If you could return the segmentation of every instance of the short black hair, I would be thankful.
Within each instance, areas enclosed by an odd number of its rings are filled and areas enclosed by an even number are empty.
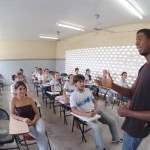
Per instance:
[[[27,89],[27,88],[26,84],[22,81],[17,81],[14,86],[15,90],[17,90],[20,85],[21,87],[21,85],[25,87],[26,91]]]
[[[23,69],[19,69],[19,71],[23,71]]]
[[[79,68],[75,68],[75,72],[77,70],[79,70]]]
[[[79,74],[77,75],[75,75],[73,79],[73,82],[76,83],[80,80],[83,80],[84,82],[85,78],[83,75]]]
[[[141,29],[137,31],[137,34],[141,32],[145,34],[148,39],[150,39],[150,29],[144,28],[145,29]]]
[[[42,71],[42,68],[38,68],[38,71]]]
[[[121,73],[121,75],[127,74],[128,73],[124,71],[124,72]]]

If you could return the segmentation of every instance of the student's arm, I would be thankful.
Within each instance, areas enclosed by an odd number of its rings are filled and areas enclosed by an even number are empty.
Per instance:
[[[66,97],[67,97],[66,92],[65,86],[63,89],[63,96]]]
[[[150,121],[150,110],[144,111],[136,111],[130,110],[127,106],[123,105],[121,105],[118,109],[118,114],[122,117],[128,117],[137,119],[145,121]]]
[[[54,85],[51,85],[51,91],[54,92],[55,92]]]
[[[38,107],[36,105],[34,100],[30,97],[29,100],[31,101],[31,105],[35,114],[34,119],[30,121],[32,122],[28,123],[28,125],[34,125],[36,122],[40,117],[40,115]]]
[[[96,115],[99,110],[99,108],[97,104],[97,100],[93,99],[92,100],[94,104],[94,112]]]
[[[95,115],[95,113],[93,112],[83,112],[79,111],[76,107],[72,107],[71,109],[73,113],[81,116],[90,117],[94,117]]]
[[[44,76],[42,79],[42,83],[45,84],[46,84],[46,78]]]
[[[112,83],[112,87],[111,88],[119,93],[124,96],[128,97],[132,96],[133,92],[132,86],[131,88],[126,88],[118,85],[114,83]]]
[[[69,101],[69,99],[67,95],[66,94],[66,90],[67,89],[63,88],[63,95],[65,99],[65,103],[68,103]]]

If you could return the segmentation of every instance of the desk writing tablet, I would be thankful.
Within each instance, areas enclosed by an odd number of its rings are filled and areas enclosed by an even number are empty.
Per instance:
[[[84,121],[88,122],[89,121],[93,121],[99,119],[101,116],[97,114],[93,117],[86,117],[78,115],[75,114],[71,112],[72,115]]]
[[[9,129],[9,133],[12,134],[17,134],[28,133],[29,131],[29,129],[27,123],[20,121],[17,120],[12,118],[11,116],[10,118]]]

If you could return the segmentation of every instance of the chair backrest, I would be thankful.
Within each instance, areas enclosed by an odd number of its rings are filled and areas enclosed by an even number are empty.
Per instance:
[[[6,110],[5,110],[1,108],[0,109],[0,120],[9,120],[9,115]]]

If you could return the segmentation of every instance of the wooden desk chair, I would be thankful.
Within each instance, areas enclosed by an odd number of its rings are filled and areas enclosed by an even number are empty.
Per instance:
[[[9,131],[5,130],[0,130],[1,131],[7,131],[3,133],[0,133],[0,150],[4,150],[15,149],[19,149],[20,150],[20,149],[17,139],[15,135],[11,135],[10,136]],[[9,120],[9,118],[10,120],[9,115],[4,109],[0,108],[0,120]],[[13,143],[15,140],[16,146],[17,147],[9,147],[5,148],[5,145],[8,144]],[[1,137],[2,134],[2,139]],[[9,127],[8,128],[9,130]]]

